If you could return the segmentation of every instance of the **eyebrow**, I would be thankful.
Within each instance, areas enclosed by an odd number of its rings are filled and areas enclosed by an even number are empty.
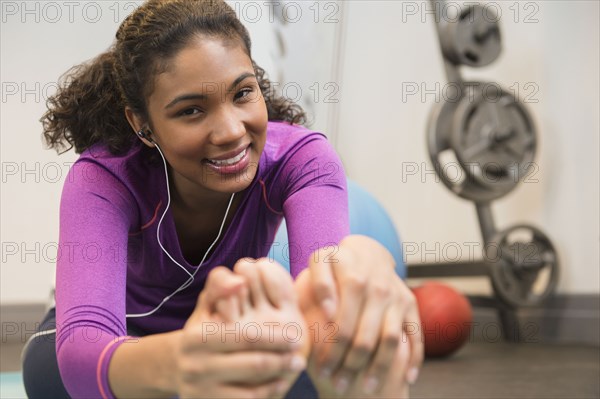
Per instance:
[[[167,109],[173,106],[179,102],[189,100],[205,100],[208,98],[206,94],[192,93],[184,94],[177,97],[164,107]],[[244,80],[249,77],[255,77],[254,73],[246,72],[235,79],[229,87],[228,90],[229,91],[233,90],[238,84]]]

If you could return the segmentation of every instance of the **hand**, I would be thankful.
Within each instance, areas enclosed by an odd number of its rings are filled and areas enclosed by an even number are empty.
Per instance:
[[[396,364],[394,380],[414,382],[423,359],[423,348],[418,311],[414,295],[395,273],[393,258],[385,248],[375,241],[365,236],[348,236],[335,248],[323,248],[315,253],[309,262],[309,272],[305,278],[311,283],[301,287],[297,278],[296,287],[302,308],[312,333],[315,329],[313,319],[318,319],[318,311],[313,311],[312,317],[305,313],[313,300],[323,319],[316,327],[321,329],[321,335],[313,343],[314,349],[309,362],[309,372],[317,385],[335,387],[338,395],[356,389],[355,381],[362,386],[361,395],[382,394],[390,380],[388,373],[390,366]],[[403,353],[410,355],[405,368],[398,359],[398,351],[402,346],[402,339],[406,339],[409,347]],[[323,342],[326,333],[330,332],[330,342]],[[307,300],[309,290],[313,298]]]
[[[264,260],[252,261],[244,258],[235,265],[235,274],[225,267],[215,268],[209,275],[205,288],[201,294],[196,308],[184,327],[179,351],[177,356],[179,373],[178,391],[181,398],[202,397],[264,397],[275,398],[284,396],[305,366],[305,359],[300,351],[307,339],[301,334],[305,329],[304,321],[297,304],[291,278],[281,266]]]

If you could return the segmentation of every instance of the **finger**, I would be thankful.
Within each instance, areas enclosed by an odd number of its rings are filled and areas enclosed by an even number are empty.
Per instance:
[[[398,377],[401,381],[403,375],[404,377],[409,369],[411,356],[412,355],[411,350],[410,340],[404,332],[402,332],[399,344],[395,352],[396,354],[392,364],[393,375]]]
[[[216,352],[221,354],[243,351],[266,351],[276,353],[281,353],[300,350],[304,341],[290,339],[284,330],[288,326],[273,326],[251,322],[239,322],[227,323],[220,321],[202,319],[200,322],[188,324],[183,332],[181,351],[187,355],[193,352],[204,353]]]
[[[414,294],[407,289],[408,304],[403,328],[408,338],[410,345],[410,355],[409,370],[407,376],[407,381],[411,384],[415,383],[424,360],[424,352],[423,335],[418,308]]]
[[[401,335],[400,341],[395,353],[394,359],[390,365],[389,370],[381,384],[380,392],[371,396],[373,397],[408,398],[408,384],[404,378],[408,366],[410,355],[410,349],[408,337]]]
[[[250,399],[261,398],[283,398],[292,386],[294,381],[289,381],[285,379],[276,379],[262,384],[251,386],[236,385],[226,384],[219,387],[219,398],[246,398]],[[198,392],[194,398],[202,397],[200,396],[206,392],[200,386]]]
[[[262,284],[267,297],[271,304],[276,308],[280,309],[287,304],[296,303],[296,300],[293,281],[290,274],[277,262],[273,262],[263,259],[259,259],[257,266],[259,267]]]
[[[335,339],[336,343],[328,346],[323,350],[323,354],[320,360],[321,375],[325,378],[337,370],[343,364],[343,360],[351,345],[359,325],[360,318],[364,310],[367,282],[367,277],[359,270],[353,269],[351,262],[346,261],[335,266],[335,272],[336,278],[339,282],[340,298],[338,313],[335,320],[335,324],[338,330]]]
[[[403,317],[401,305],[394,304],[386,310],[383,326],[379,337],[378,348],[365,374],[363,382],[363,389],[365,393],[370,394],[378,393],[382,382],[386,380],[386,375],[390,369],[399,346],[402,335],[402,323]]]
[[[359,321],[358,329],[350,346],[336,374],[334,383],[339,389],[339,393],[344,393],[345,387],[349,386],[350,381],[354,381],[357,374],[368,366],[371,359],[375,354],[379,338],[379,334],[383,320],[383,307],[380,305],[373,306],[373,302],[369,300],[363,312],[362,317]]]
[[[235,263],[234,269],[235,273],[242,276],[246,279],[249,290],[249,297],[251,302],[254,307],[257,307],[264,304],[267,300],[266,294],[263,289],[260,275],[260,271],[257,265],[257,261],[249,258],[244,258]]]
[[[333,270],[333,266],[339,264],[341,253],[340,248],[331,246],[318,249],[312,255],[309,260],[310,275],[315,298],[322,308],[325,315],[328,321],[334,321],[337,310],[338,296],[337,285]]]
[[[192,379],[200,375],[206,380],[218,381],[222,383],[251,385],[262,384],[280,378],[287,378],[299,374],[306,366],[306,360],[302,355],[296,352],[290,352],[281,354],[264,351],[241,351],[225,355],[201,356],[206,361],[200,362],[194,357],[188,357],[183,367],[186,371],[185,378]]]
[[[384,281],[380,283],[372,283],[368,291],[368,295],[360,320],[358,320],[358,327],[351,345],[336,376],[336,380],[341,386],[348,385],[347,382],[355,380],[357,374],[366,369],[373,358],[381,351],[389,351],[390,347],[386,345],[386,341],[380,341],[380,334],[384,327],[385,317],[392,298],[392,289],[389,282]],[[397,344],[401,328],[401,324],[392,337],[393,343]],[[379,378],[384,376],[376,374],[371,377]],[[392,345],[392,353],[397,345]],[[346,382],[341,381],[346,378]]]
[[[182,399],[196,399],[201,397],[220,398],[226,399],[235,398],[283,398],[292,386],[296,379],[292,378],[280,378],[260,384],[250,385],[238,384],[218,383],[211,386],[207,386],[207,382],[202,379],[193,379],[189,381],[182,381],[179,385],[179,393],[178,397]]]

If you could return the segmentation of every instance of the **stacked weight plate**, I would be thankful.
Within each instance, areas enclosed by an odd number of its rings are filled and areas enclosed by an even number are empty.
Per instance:
[[[455,16],[442,15],[435,21],[448,80],[455,93],[432,109],[427,130],[428,151],[436,172],[446,187],[459,197],[475,202],[486,250],[484,263],[485,273],[474,272],[489,275],[495,292],[499,299],[512,308],[538,305],[555,290],[559,267],[556,251],[549,238],[538,228],[528,225],[518,225],[499,232],[495,228],[490,206],[491,202],[506,195],[520,183],[533,165],[537,141],[535,126],[529,112],[519,99],[494,82],[467,82],[462,79],[459,67],[464,66],[475,68],[488,65],[498,58],[502,48],[499,21],[493,10],[482,5],[466,3],[465,7]],[[438,12],[444,9],[444,2],[431,0],[431,4]],[[469,265],[462,264],[464,271],[457,274],[466,276],[476,263]]]

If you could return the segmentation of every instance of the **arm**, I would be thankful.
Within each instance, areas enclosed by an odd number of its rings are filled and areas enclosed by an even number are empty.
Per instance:
[[[67,390],[72,397],[171,397],[177,394],[181,397],[233,397],[253,395],[257,397],[269,396],[287,385],[275,380],[298,370],[290,370],[290,343],[283,340],[274,346],[267,335],[250,347],[247,342],[223,341],[220,334],[209,334],[204,332],[205,323],[214,326],[219,320],[212,317],[210,305],[227,287],[222,278],[215,278],[214,270],[209,275],[205,288],[199,296],[196,308],[182,330],[139,338],[127,337],[126,332],[126,302],[127,254],[114,250],[126,248],[129,227],[135,224],[130,215],[135,215],[137,210],[130,193],[117,178],[101,166],[91,162],[79,162],[73,166],[65,184],[61,205],[60,245],[62,253],[57,263],[57,357],[60,373]],[[288,313],[282,311],[282,316],[289,317]]]
[[[74,397],[101,397],[110,395],[107,377],[108,363],[112,354],[126,339],[125,308],[126,258],[122,253],[115,257],[115,250],[125,248],[132,212],[131,207],[133,202],[127,189],[103,167],[91,162],[84,161],[75,163],[69,172],[63,188],[60,211],[59,255],[57,259],[56,287],[57,336],[56,343],[57,359],[61,377],[69,394]]]
[[[305,181],[304,186],[292,194],[284,204],[284,212],[287,220],[290,249],[298,247],[304,250],[303,257],[294,265],[294,258],[290,255],[294,277],[308,265],[312,293],[323,314],[323,320],[305,314],[312,333],[320,329],[321,335],[313,338],[313,355],[309,363],[309,372],[321,394],[332,396],[334,385],[339,394],[364,395],[374,390],[381,394],[389,386],[388,381],[404,381],[406,356],[399,360],[394,357],[402,337],[403,321],[411,325],[419,321],[413,296],[395,273],[393,259],[385,248],[368,237],[349,236],[346,184],[344,173],[325,176],[321,173],[311,177],[304,172],[292,182]],[[310,171],[315,169],[309,164],[331,165],[325,171],[343,170],[333,150],[317,146],[303,155],[304,146],[299,153],[307,158],[304,170]],[[415,369],[422,360],[422,344],[417,334],[409,334],[412,370],[406,378],[412,382],[416,376]],[[395,375],[385,375],[391,364],[395,364]],[[350,387],[348,382],[360,380],[360,387]],[[336,333],[329,343],[324,342],[325,335],[331,337],[332,332]],[[308,290],[304,289],[299,295],[307,295]],[[330,321],[335,323],[327,328]]]
[[[240,260],[235,265],[236,275],[226,267],[217,267],[210,272],[205,288],[199,297],[196,308],[182,330],[145,337],[131,345],[122,344],[112,357],[109,374],[112,390],[117,397],[152,398],[172,397],[178,394],[180,398],[221,397],[282,397],[294,382],[305,364],[303,355],[299,353],[305,340],[289,343],[280,327],[268,331],[257,341],[253,336],[251,340],[243,333],[237,335],[235,325],[263,326],[268,322],[272,326],[285,326],[291,323],[303,325],[303,319],[294,296],[291,278],[281,266],[258,260],[251,262]],[[227,334],[217,333],[221,327]]]
[[[347,182],[343,166],[338,156],[325,137],[320,135],[314,135],[302,141],[284,167],[282,175],[286,177],[283,207],[284,216],[286,220],[290,253],[290,270],[294,279],[307,267],[311,254],[318,249],[329,246],[329,253],[335,252],[335,248],[344,237],[350,234],[348,207]]]
[[[175,392],[173,384],[173,348],[178,332],[140,338],[128,338],[126,332],[125,305],[127,262],[127,245],[128,233],[137,213],[137,206],[126,187],[105,168],[94,163],[85,161],[76,163],[70,171],[64,186],[61,202],[60,225],[60,242],[61,254],[57,263],[57,358],[62,379],[70,395],[74,397],[100,397],[123,396],[156,397],[159,393],[170,397]]]

